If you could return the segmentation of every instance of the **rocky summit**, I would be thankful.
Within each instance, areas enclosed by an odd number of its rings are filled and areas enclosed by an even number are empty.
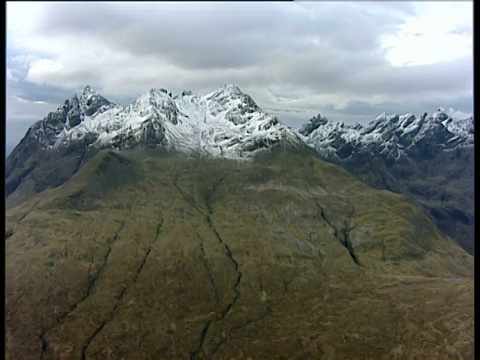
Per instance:
[[[412,114],[394,115],[383,114],[366,126],[358,124],[352,125],[331,121],[320,115],[316,116],[295,131],[300,137],[329,161],[342,166],[362,180],[375,188],[388,190],[403,194],[424,208],[435,220],[440,229],[450,236],[470,253],[474,252],[474,118],[454,119],[442,108],[430,115],[423,113],[420,117]]]
[[[25,136],[5,161],[7,206],[17,205],[33,194],[63,183],[101,149],[107,148],[125,150],[147,147],[200,156],[208,156],[247,160],[259,151],[279,142],[293,145],[301,143],[297,136],[274,116],[265,113],[257,106],[251,97],[245,94],[236,85],[226,85],[211,94],[194,96],[190,90],[174,96],[165,89],[151,89],[126,107],[114,104],[88,86],[80,97],[75,94],[54,112],[32,125]]]
[[[164,90],[150,90],[126,108],[113,104],[89,87],[42,120],[34,124],[6,162],[7,200],[5,243],[6,258],[5,339],[7,359],[259,359],[272,358],[323,359],[441,359],[474,357],[473,257],[440,230],[427,212],[402,194],[372,188],[341,167],[328,162],[274,117],[265,113],[237,87],[228,85],[204,97],[187,91],[175,96]]]

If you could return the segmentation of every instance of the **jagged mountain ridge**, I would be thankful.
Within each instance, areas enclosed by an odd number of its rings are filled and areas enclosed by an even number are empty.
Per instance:
[[[36,123],[31,130],[46,149],[65,147],[88,136],[95,140],[88,145],[98,148],[110,147],[124,149],[131,148],[140,143],[160,145],[178,151],[230,158],[250,157],[256,150],[274,143],[284,138],[292,142],[298,141],[291,131],[279,122],[275,116],[264,113],[255,103],[251,97],[245,94],[236,85],[225,85],[218,90],[205,96],[193,94],[189,91],[184,91],[179,95],[174,96],[165,89],[152,89],[127,106],[123,107],[108,101],[88,85],[79,99],[76,94],[55,112],[51,113],[43,120]],[[46,131],[51,123],[54,131]]]
[[[7,206],[17,205],[33,194],[62,184],[101,149],[106,148],[125,150],[143,146],[190,154],[245,160],[250,159],[263,150],[278,144],[293,146],[303,145],[300,139],[274,116],[266,113],[246,94],[234,85],[226,85],[208,95],[194,95],[190,90],[174,96],[165,89],[151,89],[126,107],[111,102],[87,85],[80,98],[75,94],[55,111],[31,126],[24,137],[6,160],[6,186]]]
[[[447,234],[454,238],[469,252],[473,254],[474,246],[473,226],[474,222],[473,182],[474,122],[473,116],[463,119],[453,119],[443,108],[429,115],[425,112],[420,117],[412,114],[396,115],[382,114],[366,126],[358,125],[346,125],[342,123],[328,120],[320,114],[298,128],[296,132],[304,141],[329,161],[342,166],[364,181],[376,188],[389,190],[406,195],[426,208],[436,220],[438,226]]]
[[[473,116],[463,119],[455,120],[441,108],[428,117],[427,111],[418,117],[410,113],[402,115],[390,115],[383,113],[367,125],[356,124],[352,125],[331,121],[319,114],[308,122],[297,129],[297,133],[310,145],[323,155],[337,156],[340,160],[352,155],[353,150],[359,147],[376,146],[381,154],[387,158],[393,160],[418,154],[417,149],[423,142],[435,147],[431,149],[432,153],[438,150],[450,150],[460,147],[469,147],[474,145],[474,127]]]
[[[398,115],[382,114],[366,126],[352,125],[329,121],[320,115],[314,118],[294,132],[279,122],[275,116],[267,114],[246,94],[234,85],[226,85],[208,95],[196,95],[187,90],[174,96],[165,89],[151,89],[126,107],[113,103],[87,85],[81,96],[74,95],[55,111],[31,126],[25,136],[6,160],[6,207],[18,205],[38,192],[61,185],[73,175],[101,149],[106,148],[125,150],[146,147],[190,154],[246,160],[279,144],[298,146],[310,145],[326,159],[344,167],[375,188],[391,190],[419,200],[437,220],[437,225],[461,243],[468,251],[473,252],[473,143],[474,130],[473,117],[455,121],[442,108],[429,116],[425,113],[418,117],[412,114]],[[449,165],[448,177],[442,173],[445,163]],[[446,179],[456,179],[450,189]]]

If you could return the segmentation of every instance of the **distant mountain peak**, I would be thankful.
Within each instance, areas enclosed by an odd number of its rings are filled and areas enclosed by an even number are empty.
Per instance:
[[[383,113],[378,116],[371,122],[365,126],[357,124],[355,126],[347,125],[337,121],[330,121],[319,114],[301,126],[295,131],[311,146],[324,156],[337,156],[338,153],[342,158],[353,155],[356,146],[376,147],[379,152],[392,159],[417,154],[418,150],[416,144],[422,142],[429,144],[429,153],[460,147],[473,145],[473,118],[453,120],[443,107],[429,116],[427,112],[418,117],[411,113],[407,113],[402,115]]]
[[[223,89],[228,92],[234,94],[243,94],[242,90],[236,85],[234,84],[224,84],[222,88]]]
[[[180,96],[191,96],[193,94],[191,90],[186,89],[184,90],[180,93]]]
[[[304,136],[307,136],[322,125],[326,125],[328,121],[328,119],[320,114],[316,114],[318,115],[312,117],[309,121],[301,126],[298,130],[298,132]]]
[[[167,96],[169,93],[167,89],[163,88],[151,88],[149,92],[149,94],[154,94],[163,95]]]
[[[367,125],[347,126],[342,127],[340,122],[329,121],[318,115],[299,127],[296,131],[302,139],[328,161],[342,166],[353,173],[373,187],[399,192],[417,200],[424,205],[436,220],[439,227],[456,240],[470,252],[474,247],[473,224],[473,170],[474,120],[471,115],[463,119],[454,118],[442,107],[430,115],[426,112],[418,116],[411,113],[395,114],[382,113]]]
[[[96,93],[91,86],[87,84],[84,89],[83,94],[84,95],[94,94]]]
[[[267,148],[283,139],[288,142],[298,144],[300,141],[292,131],[278,121],[276,117],[262,111],[248,94],[243,93],[237,85],[226,84],[209,95],[193,95],[191,91],[186,90],[179,96],[172,97],[172,93],[164,88],[151,88],[126,107],[119,106],[109,101],[87,84],[80,98],[75,95],[55,112],[50,114],[43,120],[31,126],[42,135],[34,138],[47,148],[67,147],[84,139],[88,139],[89,145],[100,148],[111,147],[126,149],[144,143],[184,152],[231,158],[248,158],[261,149]],[[43,132],[46,123],[52,124],[49,131]]]

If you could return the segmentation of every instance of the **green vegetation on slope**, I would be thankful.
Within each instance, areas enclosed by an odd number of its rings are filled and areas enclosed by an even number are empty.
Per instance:
[[[38,194],[6,214],[6,347],[8,358],[128,359],[137,358],[288,358],[447,358],[451,356],[473,357],[473,258],[439,232],[432,221],[402,196],[369,188],[342,169],[311,154],[278,149],[252,162],[241,163],[220,159],[196,158],[150,153],[101,151],[64,185]]]

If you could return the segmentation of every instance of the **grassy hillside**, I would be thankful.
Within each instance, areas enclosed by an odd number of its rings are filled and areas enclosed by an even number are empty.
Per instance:
[[[343,169],[322,160],[308,150],[303,154],[279,149],[253,162],[240,163],[221,159],[196,158],[150,153],[101,151],[63,186],[42,192],[6,213],[6,352],[9,359],[79,359],[280,358],[356,359],[473,358],[473,258],[438,230],[434,223],[402,196],[369,188]]]

